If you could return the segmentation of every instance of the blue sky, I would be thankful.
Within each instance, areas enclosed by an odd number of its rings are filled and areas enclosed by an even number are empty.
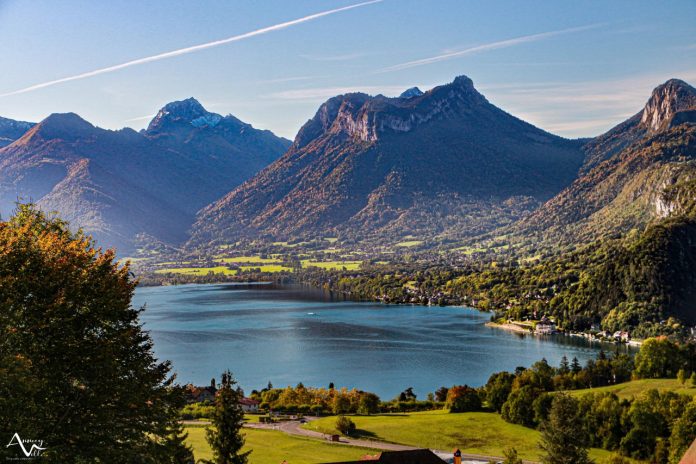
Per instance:
[[[183,2],[168,0],[101,2],[87,1],[0,0],[0,70],[0,116],[37,122],[53,112],[75,112],[96,125],[107,128],[144,127],[155,112],[167,102],[193,96],[212,112],[234,115],[247,122],[290,138],[329,96],[354,91],[393,96],[416,84],[425,90],[465,73],[491,102],[509,112],[551,132],[570,137],[597,135],[639,110],[655,86],[674,76],[696,85],[696,1],[576,1],[383,0],[333,12],[362,2],[358,0],[230,0]],[[237,37],[218,45],[210,42]]]

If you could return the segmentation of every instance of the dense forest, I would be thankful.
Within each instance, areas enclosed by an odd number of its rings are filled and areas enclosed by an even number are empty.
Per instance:
[[[664,335],[689,336],[689,327],[696,325],[696,221],[689,215],[669,218],[651,225],[643,232],[634,231],[623,237],[599,241],[565,254],[538,261],[527,262],[519,260],[473,264],[459,269],[432,267],[423,269],[416,266],[394,267],[391,271],[377,270],[338,273],[306,272],[301,277],[303,281],[358,298],[383,301],[389,303],[439,304],[467,304],[483,310],[495,311],[497,317],[516,320],[537,319],[544,315],[551,317],[562,329],[584,331],[594,328],[611,331],[630,331],[634,338]]]

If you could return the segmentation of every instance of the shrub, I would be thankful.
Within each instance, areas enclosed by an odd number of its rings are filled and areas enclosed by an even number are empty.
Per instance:
[[[355,423],[349,418],[345,416],[341,415],[337,417],[335,426],[338,431],[344,435],[348,436],[349,435],[356,430]]]

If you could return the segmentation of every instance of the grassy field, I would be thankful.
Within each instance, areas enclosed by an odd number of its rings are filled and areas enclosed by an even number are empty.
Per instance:
[[[644,392],[650,389],[656,389],[660,391],[673,391],[677,393],[696,396],[696,387],[692,386],[688,380],[683,386],[677,379],[642,379],[614,385],[603,387],[570,391],[568,393],[574,396],[580,396],[587,393],[613,392],[620,398],[625,399],[629,399],[640,396]]]
[[[246,441],[246,448],[253,450],[249,458],[249,464],[278,464],[285,460],[292,464],[314,464],[324,462],[331,462],[357,460],[366,454],[374,454],[380,451],[341,445],[333,445],[316,440],[290,436],[278,431],[245,429]],[[196,460],[201,459],[212,459],[212,454],[205,438],[205,426],[189,426],[185,428],[189,435],[187,441],[193,448]]]
[[[231,270],[224,266],[217,266],[215,267],[199,267],[177,268],[172,268],[160,269],[155,271],[156,274],[164,274],[168,273],[188,275],[206,275],[210,273],[219,274],[230,275],[234,275],[238,272],[235,270]]]
[[[244,271],[246,271],[258,269],[262,272],[271,273],[288,271],[292,271],[292,268],[276,264],[267,264],[263,265],[257,265],[239,266]]]
[[[413,247],[421,245],[424,241],[414,240],[409,240],[407,241],[403,241],[395,244],[394,246],[399,247]]]
[[[302,260],[302,268],[317,267],[322,269],[333,270],[341,270],[344,268],[347,270],[355,270],[359,269],[361,265],[361,261],[327,261],[323,262],[311,260]]]
[[[248,263],[253,264],[269,264],[280,263],[283,261],[278,258],[262,258],[258,256],[241,256],[239,257],[228,257],[218,258],[217,261],[224,263],[233,263],[244,264]]]
[[[514,447],[523,459],[538,460],[540,452],[537,445],[541,436],[538,431],[503,421],[499,414],[482,412],[453,414],[443,411],[429,411],[418,413],[351,417],[363,438],[378,440],[442,450],[450,450],[458,447],[464,452],[497,456],[502,456],[505,448]],[[308,423],[305,427],[325,433],[334,433],[335,417],[327,417]],[[599,464],[607,462],[611,453],[597,449],[592,449],[590,454]]]

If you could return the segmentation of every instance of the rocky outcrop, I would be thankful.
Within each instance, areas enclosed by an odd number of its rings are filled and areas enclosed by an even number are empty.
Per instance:
[[[450,84],[436,88],[424,93],[416,87],[409,89],[398,98],[388,98],[381,95],[373,97],[360,93],[355,93],[338,96],[330,99],[320,107],[313,119],[307,122],[300,131],[295,144],[296,148],[304,147],[309,141],[327,134],[341,134],[367,143],[377,141],[383,132],[409,132],[433,119],[455,117],[463,111],[473,111],[477,105],[488,104],[487,99],[474,89],[472,80],[465,76],[459,76]]]
[[[671,79],[654,90],[641,115],[641,124],[653,132],[664,130],[675,125],[688,121],[692,121],[696,122],[696,114],[693,113],[696,108],[696,89],[685,82],[678,79]]]

